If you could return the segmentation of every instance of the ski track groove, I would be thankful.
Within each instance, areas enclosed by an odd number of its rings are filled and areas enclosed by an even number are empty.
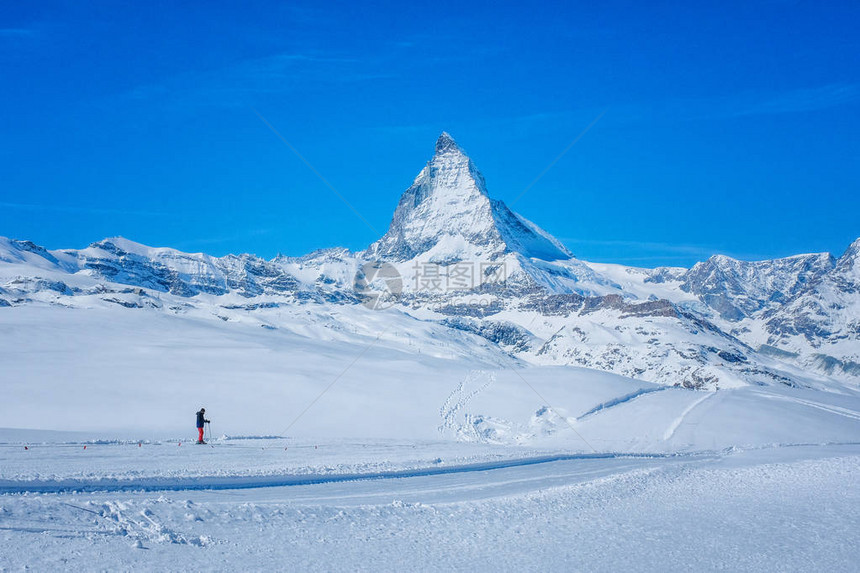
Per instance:
[[[706,395],[694,401],[685,408],[678,417],[674,419],[664,434],[663,440],[667,441],[672,438],[679,427],[683,422],[689,413],[700,404],[716,395],[716,392],[708,392]]]
[[[761,395],[767,398],[788,401],[809,407],[818,409],[829,413],[860,421],[860,412],[838,406],[830,405],[794,397],[785,396],[760,392]]]
[[[513,459],[443,467],[431,467],[363,473],[323,475],[223,476],[208,476],[181,478],[161,478],[157,477],[122,480],[113,479],[93,480],[70,479],[66,480],[0,480],[0,495],[34,493],[150,492],[196,490],[226,490],[302,486],[343,482],[411,478],[473,472],[481,472],[575,460],[606,459],[655,459],[696,458],[707,454],[639,453],[606,452],[600,453],[563,454]]]

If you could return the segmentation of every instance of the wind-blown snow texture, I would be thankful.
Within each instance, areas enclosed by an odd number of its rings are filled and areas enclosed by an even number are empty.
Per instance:
[[[555,238],[489,196],[484,178],[451,136],[442,134],[433,157],[401,198],[387,234],[361,253],[335,248],[267,261],[251,255],[210,257],[110,237],[79,250],[47,250],[28,241],[0,238],[0,465],[0,571],[24,569],[264,570],[414,570],[558,568],[564,570],[853,570],[860,559],[852,535],[858,526],[860,451],[860,238],[839,258],[819,253],[751,263],[717,255],[691,268],[643,269],[579,261]],[[365,262],[391,264],[403,277],[401,294],[382,292],[382,310],[371,310],[353,281]],[[208,446],[192,446],[192,413],[204,404],[215,431]]]

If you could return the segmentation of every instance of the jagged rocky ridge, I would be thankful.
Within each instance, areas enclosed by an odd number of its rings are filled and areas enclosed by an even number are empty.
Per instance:
[[[145,246],[121,238],[105,239],[80,250],[47,250],[30,242],[0,239],[0,307],[39,304],[86,306],[94,299],[114,305],[121,312],[138,309],[180,314],[192,309],[211,309],[211,315],[227,321],[226,313],[265,313],[285,305],[359,305],[365,299],[352,282],[364,262],[382,260],[394,266],[403,278],[403,292],[393,298],[391,312],[401,312],[487,342],[524,361],[546,364],[568,364],[605,370],[664,384],[700,388],[714,388],[746,384],[802,384],[809,376],[822,375],[860,382],[860,238],[838,260],[828,254],[801,255],[769,261],[748,262],[717,255],[688,269],[671,268],[645,269],[586,263],[575,258],[558,240],[488,195],[485,181],[469,157],[445,132],[437,141],[434,155],[400,199],[387,233],[364,252],[352,253],[345,249],[324,249],[302,257],[279,257],[269,261],[250,255],[216,257]],[[452,289],[432,289],[416,275],[424,265],[431,267],[446,286],[456,272],[470,269],[473,277]],[[502,269],[505,280],[483,280]]]

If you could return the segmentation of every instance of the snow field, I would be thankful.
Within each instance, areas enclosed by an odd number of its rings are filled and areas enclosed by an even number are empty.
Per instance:
[[[337,310],[300,307],[256,315],[225,313],[226,321],[206,316],[29,306],[6,309],[0,331],[3,392],[0,437],[0,570],[363,570],[517,570],[555,567],[565,570],[854,570],[859,557],[853,541],[860,512],[860,392],[850,386],[822,382],[807,388],[756,385],[708,393],[671,388],[589,369],[528,365],[465,333],[441,336],[438,324],[350,307]],[[193,412],[205,405],[216,438],[207,446],[193,445]],[[261,318],[281,326],[261,329]]]
[[[854,477],[860,469],[860,446],[812,446],[775,448],[700,457],[578,459],[453,474],[238,490],[0,495],[0,566],[5,570],[31,569],[188,570],[396,570],[400,571],[513,570],[560,567],[566,570],[711,570],[852,571],[860,555],[852,535],[859,525],[860,486]]]

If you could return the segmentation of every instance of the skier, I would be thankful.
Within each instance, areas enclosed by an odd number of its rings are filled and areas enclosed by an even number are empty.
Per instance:
[[[205,408],[201,408],[196,414],[196,426],[198,430],[199,437],[197,443],[200,444],[206,444],[203,439],[204,435],[204,424],[211,421],[205,418]]]

